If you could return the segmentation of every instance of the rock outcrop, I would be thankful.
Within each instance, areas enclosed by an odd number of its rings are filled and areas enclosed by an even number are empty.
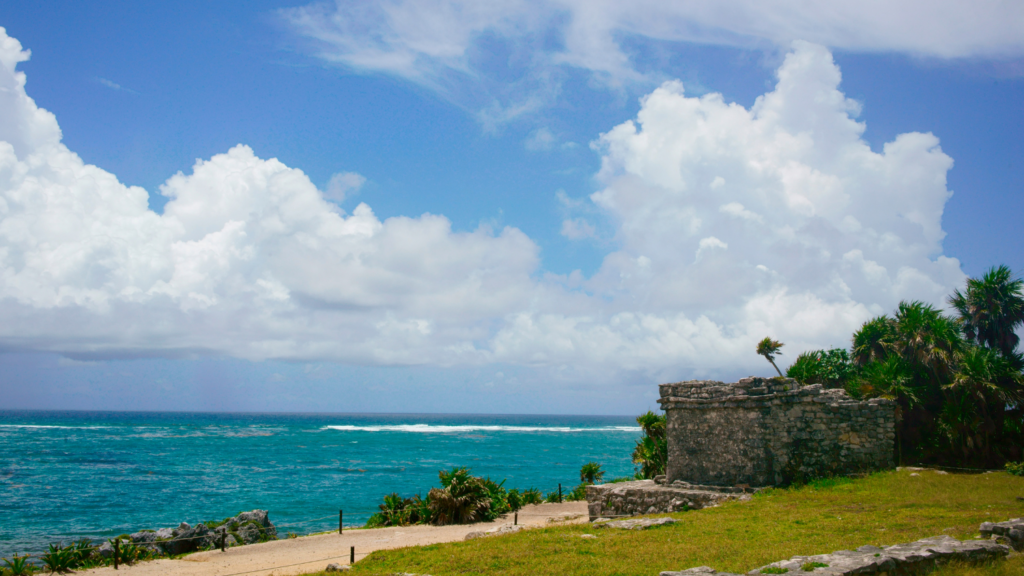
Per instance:
[[[1003,558],[1009,553],[1009,548],[992,540],[980,540],[960,541],[947,536],[938,536],[909,543],[885,547],[864,546],[852,551],[845,550],[823,555],[809,556],[797,556],[752,570],[747,575],[774,574],[785,574],[789,576],[800,576],[810,574],[817,576],[864,576],[878,574],[925,574],[941,564],[951,561],[960,561],[968,563],[980,563]],[[733,573],[721,572],[709,567],[702,566],[681,571],[663,571],[659,576],[739,576]]]
[[[1006,539],[1004,543],[1010,546],[1016,551],[1024,551],[1024,519],[1018,518],[998,523],[992,523],[986,522],[981,524],[979,532],[984,536],[993,537],[998,540],[1001,538]]]
[[[167,555],[176,555],[201,550],[219,548],[223,539],[225,547],[229,547],[256,543],[277,539],[276,529],[269,519],[269,513],[264,510],[253,510],[219,522],[199,523],[192,527],[183,521],[177,528],[164,528],[157,530],[143,530],[129,535],[131,542],[141,547]],[[108,542],[98,550],[103,554],[108,555],[112,553],[112,548]]]

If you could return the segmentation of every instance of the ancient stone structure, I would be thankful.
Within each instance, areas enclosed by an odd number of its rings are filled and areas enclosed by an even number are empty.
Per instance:
[[[795,380],[783,378],[746,378],[730,384],[713,381],[691,381],[661,385],[659,402],[667,417],[668,462],[667,467],[668,485],[676,481],[721,487],[779,485],[830,475],[841,475],[893,468],[895,404],[886,399],[853,400],[843,390],[823,389],[821,385],[800,386]]]
[[[745,493],[744,489],[695,486],[680,482],[670,485],[664,485],[664,477],[659,476],[657,480],[643,480],[588,486],[587,491],[588,510],[591,521],[601,518],[618,518],[638,515],[700,509],[716,505],[727,500],[750,498],[750,494]]]
[[[950,561],[956,561],[972,564],[981,564],[1005,558],[1009,552],[1009,548],[990,540],[959,541],[948,536],[939,536],[908,543],[885,547],[863,546],[854,551],[838,551],[831,554],[812,556],[798,556],[755,569],[746,574],[751,575],[784,573],[788,576],[799,576],[812,573],[816,576],[856,576],[904,574],[909,575],[923,575]],[[659,576],[739,576],[733,573],[721,572],[709,567],[702,566],[681,571],[662,571]]]

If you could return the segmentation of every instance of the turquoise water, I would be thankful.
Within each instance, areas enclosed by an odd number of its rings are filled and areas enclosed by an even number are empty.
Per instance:
[[[387,492],[410,496],[438,485],[437,470],[459,466],[470,467],[475,475],[507,480],[504,486],[554,491],[560,482],[566,490],[579,483],[578,468],[587,461],[601,462],[609,478],[632,475],[631,450],[640,433],[632,417],[584,416],[236,414],[0,411],[0,558],[19,552],[39,552],[48,542],[107,538],[126,532],[218,519],[256,508],[267,509],[282,532],[306,533],[336,529],[338,509],[345,510],[345,525],[362,525]]]

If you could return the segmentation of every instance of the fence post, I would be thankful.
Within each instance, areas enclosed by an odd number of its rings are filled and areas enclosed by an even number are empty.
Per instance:
[[[220,547],[222,552],[225,552],[226,544],[226,530],[225,530],[221,532],[220,543]]]
[[[354,564],[355,560],[355,553],[354,546],[350,546],[350,565]]]
[[[515,512],[514,519],[514,525],[517,525],[518,523],[518,512]]]
[[[343,534],[343,510],[339,510],[339,534]]]
[[[117,570],[119,569],[118,565],[119,561],[119,538],[114,540],[113,545],[113,553],[114,569]]]
[[[562,487],[560,483],[558,485],[558,502],[561,503],[562,503]]]

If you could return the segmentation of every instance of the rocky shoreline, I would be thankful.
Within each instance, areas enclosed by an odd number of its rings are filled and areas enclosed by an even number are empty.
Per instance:
[[[193,526],[183,522],[177,528],[163,528],[155,530],[143,530],[116,538],[111,540],[127,541],[136,546],[161,555],[174,556],[196,551],[233,547],[258,543],[277,539],[277,530],[270,520],[268,510],[253,510],[216,522],[199,523]],[[113,544],[109,541],[99,546],[98,553],[104,557],[111,557],[114,551]]]

